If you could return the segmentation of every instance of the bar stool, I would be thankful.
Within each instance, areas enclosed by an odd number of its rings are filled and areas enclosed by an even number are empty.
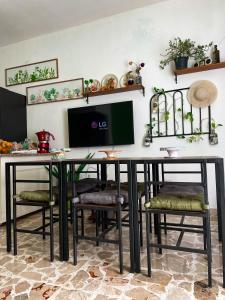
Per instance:
[[[144,211],[142,207],[142,197],[145,196],[144,183],[145,182],[137,182],[138,203],[138,210],[139,220],[138,220],[140,228],[139,231],[140,241],[140,245],[143,246],[143,216],[142,216]],[[115,190],[117,187],[117,185],[115,181],[109,180],[107,182],[105,190],[109,191],[111,190]],[[122,217],[122,225],[125,226],[129,226],[129,215],[128,213]],[[128,182],[121,182],[120,184],[121,190],[128,191]],[[129,203],[127,203],[127,205],[122,208],[123,212],[128,212],[129,210]],[[112,218],[111,221],[113,221]]]
[[[44,240],[46,238],[46,234],[50,236],[50,260],[53,261],[54,259],[54,229],[53,224],[59,220],[59,214],[53,211],[54,208],[58,203],[59,192],[57,187],[52,187],[52,180],[43,181],[49,184],[49,189],[45,190],[23,191],[13,197],[13,225],[14,251],[14,255],[17,255],[17,232],[29,233],[36,234],[42,234]],[[41,207],[42,217],[42,225],[37,228],[33,229],[17,228],[17,206]],[[85,178],[77,182],[77,190],[78,194],[95,190],[97,186],[98,182],[95,178]],[[68,183],[68,191],[67,198],[69,204],[72,200],[72,187],[70,183]],[[82,229],[83,231],[84,225],[84,219],[83,210],[80,211],[79,219],[81,219]],[[49,178],[51,178],[51,170],[52,169],[48,168]],[[46,228],[49,226],[50,230],[49,232],[46,232]],[[46,216],[46,211],[49,210],[49,216]],[[15,176],[14,183],[17,182],[16,178]],[[49,223],[45,223],[48,218]],[[33,179],[32,183],[36,181]],[[26,182],[25,180],[20,182]],[[39,180],[35,182],[40,182]]]
[[[150,181],[147,175],[147,166],[145,162],[144,166],[145,188],[146,201],[145,205],[146,211],[146,225],[147,253],[148,276],[151,276],[151,254],[152,248],[158,248],[161,255],[163,249],[165,249],[203,254],[207,254],[208,272],[208,286],[212,287],[212,279],[211,264],[212,260],[211,245],[210,215],[209,208],[207,186],[207,172],[205,163],[201,163],[200,166],[201,170],[198,172],[196,171],[191,173],[198,173],[201,175],[201,182],[187,183],[189,182],[169,182]],[[199,233],[203,235],[204,249],[185,247],[181,245],[185,232]],[[181,232],[175,245],[162,244],[161,230],[166,228],[168,232],[169,230]],[[150,225],[149,220],[152,213],[158,215],[157,242],[155,243],[151,242],[152,235],[149,229]],[[182,217],[180,223],[170,222],[167,221],[161,222],[161,214],[181,216]],[[202,218],[203,225],[184,224],[184,218],[187,216]],[[150,199],[149,198],[149,184],[157,184],[159,187],[159,191],[157,195]],[[166,172],[179,174],[179,171]],[[180,176],[186,172],[182,170],[180,172]]]
[[[119,248],[119,255],[120,273],[123,274],[123,252],[122,229],[122,209],[128,202],[128,195],[127,191],[121,190],[120,185],[120,167],[118,161],[116,164],[116,175],[117,189],[108,191],[106,190],[96,192],[84,193],[78,196],[73,198],[72,209],[73,231],[73,255],[74,265],[78,264],[77,263],[77,243],[79,239],[95,241],[97,246],[99,245],[99,242],[103,242],[115,244],[118,244]],[[77,211],[81,209],[84,210],[95,210],[97,215],[96,220],[96,236],[87,236],[83,234],[79,235],[77,228]],[[113,224],[109,224],[106,229],[103,225],[101,234],[99,231],[99,217],[101,212],[115,212],[117,217],[117,222]],[[106,234],[110,232],[113,228],[118,230],[118,239],[109,239],[105,238]]]
[[[16,175],[16,171],[14,168],[13,177],[13,222],[13,242],[14,246],[13,251],[14,255],[17,255],[17,232],[38,234],[42,235],[43,239],[45,239],[46,235],[50,235],[50,261],[54,261],[54,230],[53,232],[54,227],[54,223],[53,208],[55,204],[56,196],[53,192],[52,181],[52,166],[53,165],[49,164],[48,176],[48,180],[17,180]],[[42,225],[38,227],[33,229],[23,228],[17,228],[17,206],[41,207],[42,215]],[[48,189],[44,190],[23,191],[18,194],[16,192],[16,182],[25,183],[44,183],[48,184]],[[46,210],[49,210],[49,223],[45,223],[46,215],[45,217]],[[45,230],[49,226],[49,233]]]

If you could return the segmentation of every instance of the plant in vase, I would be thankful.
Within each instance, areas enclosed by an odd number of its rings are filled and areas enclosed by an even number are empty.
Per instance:
[[[91,92],[91,84],[93,83],[93,79],[88,79],[90,80],[84,80],[85,87],[85,91],[86,93]]]
[[[197,45],[194,50],[193,57],[195,61],[194,67],[198,66],[203,65],[211,63],[211,60],[207,54],[208,50],[209,50],[213,43],[213,42],[208,43],[210,44],[202,45]]]
[[[133,66],[134,68],[135,69],[127,73],[127,83],[128,85],[137,84],[142,84],[142,78],[140,74],[141,69],[145,66],[145,62],[144,64],[143,62],[138,64],[132,61],[129,61],[129,65]]]
[[[169,41],[169,47],[165,50],[165,54],[161,54],[161,56],[165,57],[164,59],[160,61],[160,66],[163,70],[170,62],[175,62],[176,69],[180,69],[187,68],[188,63],[188,59],[193,56],[195,49],[195,42],[189,39],[185,39],[183,40],[179,37]]]
[[[213,119],[211,119],[211,125],[210,123],[211,129],[210,127],[209,141],[210,145],[214,145],[218,144],[218,136],[216,132],[216,129],[219,127],[224,126],[221,124],[217,124],[215,120]]]

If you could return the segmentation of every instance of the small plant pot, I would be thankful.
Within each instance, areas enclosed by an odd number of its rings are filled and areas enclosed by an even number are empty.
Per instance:
[[[179,70],[187,68],[188,64],[188,57],[179,57],[174,60],[175,64],[177,70]]]

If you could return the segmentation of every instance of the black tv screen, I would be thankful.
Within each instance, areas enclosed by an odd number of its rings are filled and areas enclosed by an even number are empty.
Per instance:
[[[134,144],[133,114],[133,101],[127,101],[123,102],[101,105],[84,107],[78,108],[68,109],[69,142],[69,147],[83,147],[96,146],[121,145]]]

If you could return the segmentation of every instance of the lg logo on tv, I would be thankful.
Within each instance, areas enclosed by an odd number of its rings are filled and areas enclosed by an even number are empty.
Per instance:
[[[96,129],[102,130],[104,129],[108,129],[108,125],[106,121],[102,121],[96,122],[98,121],[93,121],[91,124],[91,128]]]

